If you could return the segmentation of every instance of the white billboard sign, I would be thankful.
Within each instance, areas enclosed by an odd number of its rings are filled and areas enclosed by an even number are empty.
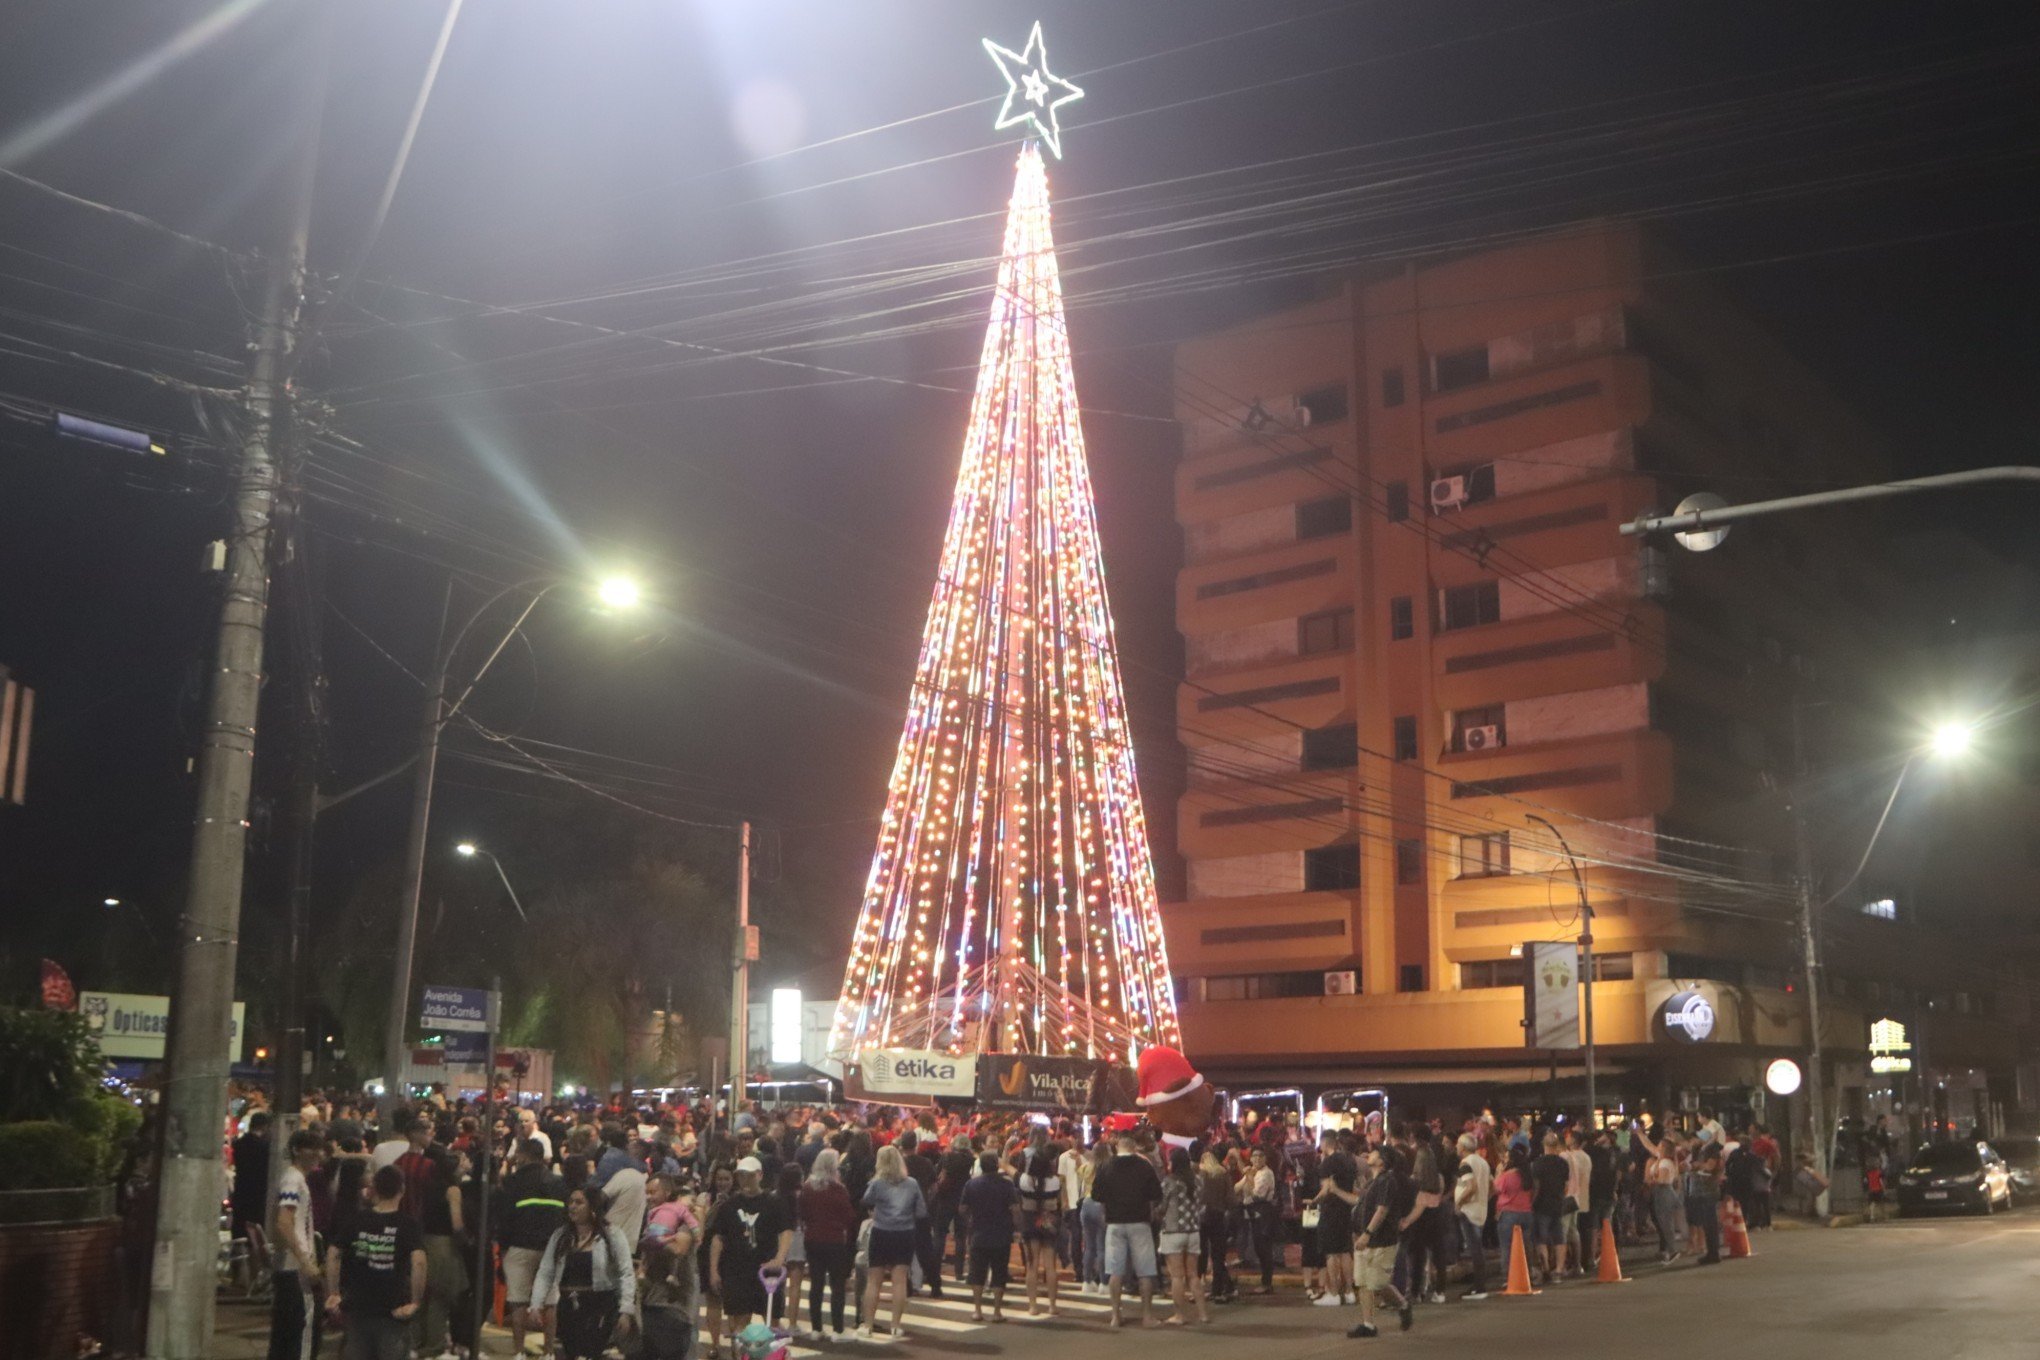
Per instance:
[[[164,996],[84,991],[78,994],[79,1009],[98,1040],[102,1055],[108,1058],[135,1059],[162,1059],[165,1055],[170,1012],[170,998]],[[245,1029],[245,1003],[235,1002],[232,1007],[230,1061],[241,1061]]]
[[[1542,1050],[1576,1049],[1580,1047],[1579,946],[1569,941],[1532,941],[1523,947],[1525,970],[1526,1043],[1530,1048]]]
[[[975,1096],[977,1079],[977,1058],[923,1050],[885,1049],[864,1049],[858,1053],[863,1088],[873,1093],[967,1098]]]

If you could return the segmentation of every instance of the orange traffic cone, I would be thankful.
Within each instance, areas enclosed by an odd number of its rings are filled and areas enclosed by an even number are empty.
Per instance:
[[[1607,1283],[1619,1283],[1630,1282],[1630,1278],[1623,1275],[1612,1217],[1603,1217],[1596,1277],[1596,1282]]]
[[[1726,1254],[1731,1258],[1742,1258],[1753,1257],[1754,1253],[1744,1216],[1737,1201],[1731,1198],[1721,1201],[1723,1235],[1728,1249]]]
[[[1510,1255],[1510,1265],[1507,1286],[1503,1292],[1504,1296],[1533,1296],[1541,1292],[1531,1287],[1528,1258],[1525,1247],[1522,1226],[1514,1227]]]

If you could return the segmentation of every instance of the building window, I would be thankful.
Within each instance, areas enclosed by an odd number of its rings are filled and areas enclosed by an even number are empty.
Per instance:
[[[1298,650],[1301,655],[1314,655],[1349,650],[1353,642],[1353,612],[1350,607],[1300,617],[1298,621]]]
[[[1895,921],[1897,917],[1896,899],[1886,898],[1865,902],[1862,907],[1862,914],[1879,919]]]
[[[1524,963],[1519,957],[1502,959],[1472,961],[1459,964],[1461,989],[1484,989],[1522,986],[1525,978]]]
[[[1304,851],[1304,891],[1348,891],[1360,888],[1360,857],[1358,844],[1317,847]]]
[[[1302,735],[1301,769],[1306,770],[1322,770],[1350,768],[1357,765],[1357,726],[1351,722],[1305,731]]]
[[[1443,589],[1439,593],[1438,626],[1442,632],[1500,622],[1499,582],[1489,581]]]
[[[1506,875],[1510,873],[1510,837],[1508,831],[1481,835],[1462,835],[1459,839],[1459,876],[1464,878]]]
[[[1391,640],[1407,640],[1414,636],[1414,613],[1412,596],[1396,596],[1390,601],[1391,629]]]
[[[1385,488],[1385,517],[1388,522],[1400,522],[1409,519],[1409,498],[1408,487],[1406,483],[1399,481],[1388,483]]]
[[[1295,534],[1298,541],[1347,533],[1352,529],[1352,498],[1342,495],[1299,503],[1295,510]]]
[[[1506,706],[1497,704],[1464,709],[1453,713],[1451,748],[1454,752],[1476,752],[1494,749],[1506,745]]]
[[[1323,971],[1298,971],[1275,973],[1216,976],[1185,980],[1193,983],[1188,999],[1219,1001],[1271,999],[1285,997],[1324,995]]]
[[[1398,968],[1398,991],[1405,993],[1421,992],[1425,990],[1424,983],[1424,967],[1420,964],[1404,964]]]
[[[1520,988],[1525,982],[1524,964],[1521,958],[1471,961],[1459,964],[1461,989]],[[1634,977],[1633,955],[1626,953],[1595,955],[1593,972],[1595,982],[1630,980]]]
[[[1383,369],[1380,376],[1381,394],[1381,404],[1385,407],[1397,407],[1404,403],[1405,397],[1405,388],[1403,370],[1399,367]]]
[[[1490,377],[1489,348],[1486,343],[1462,349],[1433,355],[1431,359],[1432,389],[1439,392],[1451,391],[1486,381]]]
[[[1395,842],[1395,857],[1396,883],[1401,886],[1419,885],[1424,881],[1424,858],[1425,848],[1423,839],[1400,839]]]
[[[1414,716],[1396,716],[1392,723],[1394,760],[1408,761],[1417,759],[1419,754],[1417,722]]]
[[[1311,426],[1345,419],[1349,413],[1348,391],[1344,384],[1328,384],[1299,394],[1296,399],[1297,406],[1307,414]]]

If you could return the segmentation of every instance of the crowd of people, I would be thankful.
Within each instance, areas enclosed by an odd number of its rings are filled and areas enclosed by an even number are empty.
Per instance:
[[[1729,1131],[1713,1116],[1600,1129],[1482,1116],[1453,1129],[1372,1118],[1316,1138],[1294,1114],[1224,1124],[1187,1148],[1158,1140],[1142,1126],[1097,1134],[1088,1120],[872,1108],[745,1109],[721,1119],[704,1104],[500,1106],[485,1130],[481,1106],[435,1096],[396,1108],[380,1124],[369,1104],[313,1098],[302,1112],[276,1198],[271,1360],[314,1356],[326,1329],[338,1328],[344,1360],[430,1360],[476,1353],[477,1286],[485,1303],[499,1284],[517,1350],[575,1360],[624,1344],[650,1360],[752,1356],[776,1341],[904,1340],[908,1296],[967,1297],[974,1320],[1004,1322],[1009,1306],[1054,1317],[1070,1292],[1103,1300],[1106,1325],[1199,1326],[1242,1295],[1292,1287],[1294,1258],[1310,1303],[1358,1310],[1350,1336],[1371,1337],[1386,1316],[1408,1330],[1419,1306],[1487,1297],[1491,1262],[1505,1279],[1520,1241],[1531,1280],[1548,1284],[1592,1273],[1606,1222],[1622,1242],[1655,1236],[1661,1259],[1720,1260],[1720,1201],[1734,1198],[1754,1230],[1770,1226],[1780,1148],[1760,1124]],[[241,1228],[260,1219],[267,1173],[258,1112],[240,1126],[231,1207]]]

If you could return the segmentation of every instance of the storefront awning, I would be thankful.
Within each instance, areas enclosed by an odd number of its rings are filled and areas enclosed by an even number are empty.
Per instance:
[[[1315,1087],[1387,1087],[1462,1085],[1528,1085],[1554,1080],[1554,1070],[1548,1065],[1528,1066],[1411,1067],[1407,1068],[1375,1067],[1280,1069],[1259,1069],[1235,1079],[1215,1078],[1216,1083],[1236,1092],[1251,1088],[1291,1085]],[[1586,1075],[1583,1064],[1560,1064],[1555,1071],[1556,1080],[1580,1080]],[[1597,1078],[1610,1078],[1629,1069],[1627,1064],[1596,1063]]]

